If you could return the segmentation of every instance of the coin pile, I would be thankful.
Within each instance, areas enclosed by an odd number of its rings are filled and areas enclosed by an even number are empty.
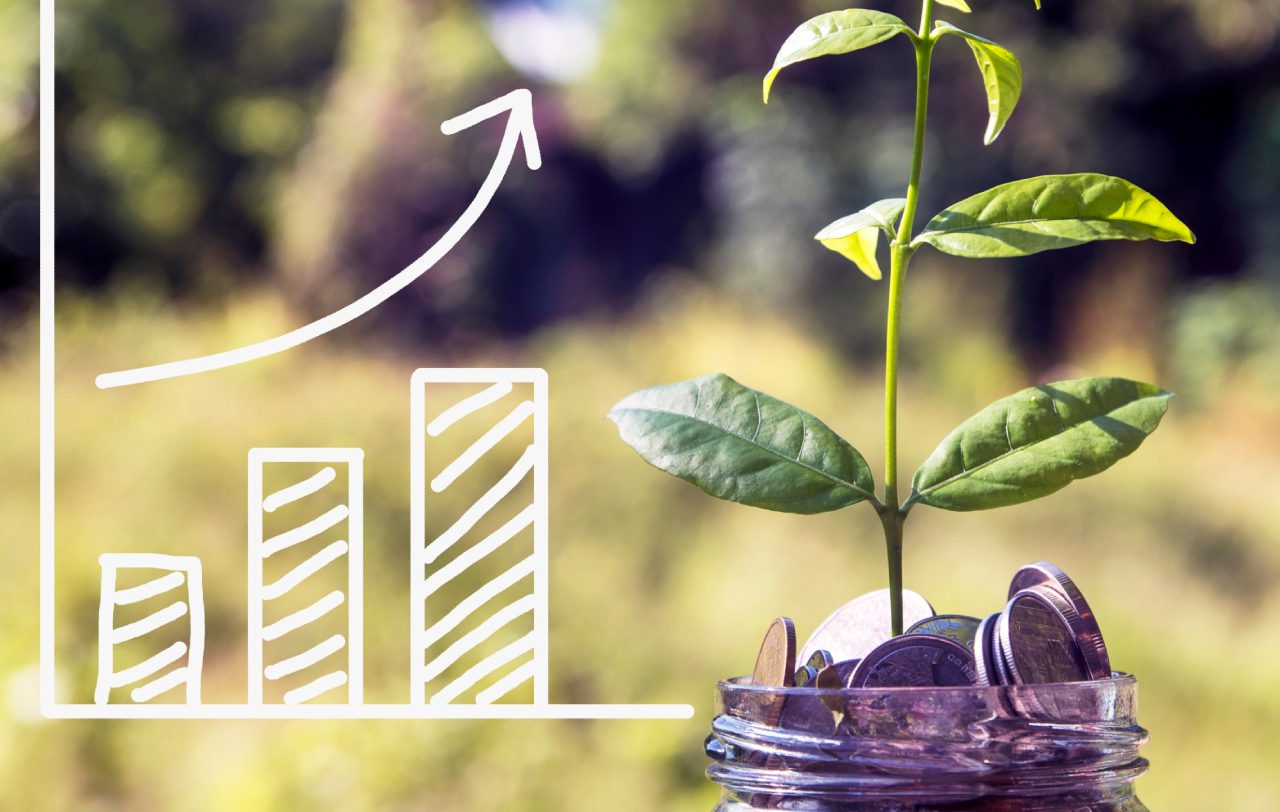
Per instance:
[[[797,649],[795,626],[789,618],[777,618],[767,631],[752,674],[752,683],[762,686],[829,689],[985,685],[1014,685],[1070,682],[1109,678],[1112,674],[1105,644],[1092,610],[1072,580],[1061,569],[1044,561],[1020,568],[1011,581],[1005,608],[982,619],[961,615],[938,615],[924,598],[908,589],[903,591],[903,622],[907,632],[896,637],[891,634],[889,591],[881,590],[864,595],[840,607],[819,626],[802,648]]]

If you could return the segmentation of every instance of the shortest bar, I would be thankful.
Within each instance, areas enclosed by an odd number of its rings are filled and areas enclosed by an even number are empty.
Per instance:
[[[200,703],[205,630],[201,565],[197,557],[139,553],[115,553],[99,556],[102,571],[99,610],[99,643],[98,676],[94,694],[94,704],[103,705],[110,703],[112,691],[134,686],[128,695],[133,703],[144,703],[185,683],[185,704],[196,705]],[[149,647],[149,656],[120,668],[118,649],[133,640],[143,641],[129,648]],[[186,640],[166,640],[164,635],[185,618],[188,629]],[[145,613],[123,609],[156,598]],[[146,579],[136,583],[137,570],[145,570]],[[133,585],[121,588],[123,579]],[[123,573],[136,577],[122,579]]]

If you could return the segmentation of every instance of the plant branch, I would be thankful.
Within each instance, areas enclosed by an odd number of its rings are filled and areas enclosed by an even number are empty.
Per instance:
[[[916,60],[917,81],[912,160],[906,198],[906,205],[897,230],[896,245],[908,246],[912,239],[914,222],[919,200],[919,186],[922,168],[928,104],[932,54],[935,43],[929,31],[933,24],[933,0],[924,0],[922,10],[920,29],[913,43]]]

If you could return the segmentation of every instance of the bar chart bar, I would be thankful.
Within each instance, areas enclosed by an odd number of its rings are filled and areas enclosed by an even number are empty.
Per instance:
[[[533,704],[547,704],[547,517],[547,375],[542,369],[419,369],[412,375],[410,407],[411,509],[410,704],[492,704],[530,682]]]
[[[305,704],[345,685],[347,705],[363,703],[363,450],[356,448],[254,448],[248,453],[248,704]],[[339,654],[345,650],[345,668],[339,667]]]
[[[138,553],[120,553],[100,555],[101,575],[98,674],[93,701],[99,706],[110,702],[112,691],[134,686],[128,695],[134,703],[143,703],[185,684],[185,703],[195,705],[201,702],[201,676],[203,665],[205,625],[201,564],[197,557]],[[130,659],[121,654],[125,650],[133,653]],[[186,625],[186,635],[177,630]]]

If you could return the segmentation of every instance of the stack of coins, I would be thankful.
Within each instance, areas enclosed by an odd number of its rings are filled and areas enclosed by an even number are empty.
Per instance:
[[[939,615],[923,597],[907,589],[903,594],[904,635],[892,636],[888,589],[866,594],[837,609],[816,630],[802,648],[797,648],[795,626],[788,618],[779,618],[770,625],[751,677],[755,685],[785,688],[839,689],[938,686],[1046,684],[1109,678],[1112,674],[1108,654],[1092,610],[1072,580],[1053,564],[1041,562],[1020,568],[1011,581],[1004,609],[982,619],[961,615]]]

